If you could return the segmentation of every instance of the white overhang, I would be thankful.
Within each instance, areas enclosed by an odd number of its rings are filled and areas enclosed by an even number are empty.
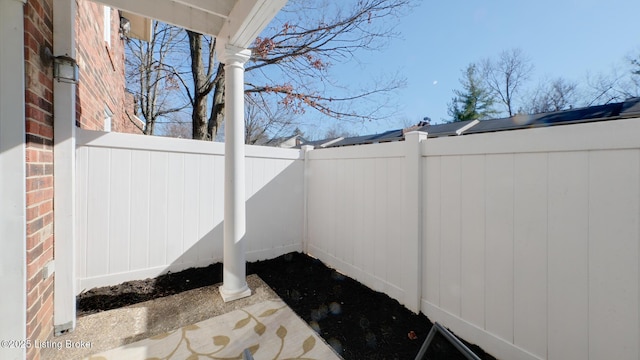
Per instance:
[[[132,14],[154,19],[200,33],[214,36],[227,45],[246,49],[286,3],[288,0],[138,0],[134,1],[128,0],[99,0],[99,2]]]

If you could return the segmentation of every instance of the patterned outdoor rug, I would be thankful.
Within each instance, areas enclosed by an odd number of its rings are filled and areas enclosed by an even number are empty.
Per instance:
[[[142,359],[222,359],[226,360],[241,359],[244,349],[249,349],[255,360],[264,359],[274,360],[279,359],[293,359],[320,360],[341,359],[322,339],[281,300],[269,300],[202,321],[196,324],[186,326],[171,332],[156,336],[91,356],[89,360]]]

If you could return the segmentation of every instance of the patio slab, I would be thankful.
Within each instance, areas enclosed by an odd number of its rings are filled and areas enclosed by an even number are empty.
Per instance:
[[[89,315],[79,318],[74,332],[55,337],[42,344],[41,358],[55,360],[82,359],[94,354],[116,348],[165,333],[218,316],[270,300],[281,301],[279,297],[256,275],[247,276],[247,282],[252,292],[252,296],[227,303],[223,302],[218,290],[219,284],[196,289],[118,309],[111,310]]]
[[[340,359],[328,345],[281,300],[269,300],[240,309],[159,335],[102,353],[91,356],[88,360],[171,359],[196,359],[201,357],[215,359],[242,359],[242,354],[245,349],[249,350],[255,359],[310,359],[327,360]]]

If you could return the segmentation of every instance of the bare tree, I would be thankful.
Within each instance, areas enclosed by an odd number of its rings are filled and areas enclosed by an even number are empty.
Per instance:
[[[274,114],[286,111],[290,114],[299,114],[309,109],[316,110],[328,117],[350,120],[373,120],[385,117],[384,110],[391,108],[388,94],[403,85],[403,81],[394,75],[357,89],[332,78],[330,69],[333,63],[354,60],[359,50],[379,50],[388,39],[394,36],[393,29],[399,16],[410,7],[413,0],[346,0],[340,3],[322,2],[318,5],[301,0],[291,0],[275,21],[252,45],[252,56],[246,67],[246,94],[260,98],[253,105],[273,107],[264,114],[271,120]],[[143,117],[147,123],[144,133],[153,134],[156,119],[190,105],[192,109],[193,138],[209,140],[215,139],[224,117],[224,65],[217,62],[214,57],[215,39],[189,31],[179,32],[174,28],[156,23],[153,40],[147,44],[132,40],[129,78],[136,77],[135,85]],[[283,121],[264,121],[266,133],[277,132]],[[183,86],[180,95],[170,94],[176,87]],[[169,51],[174,51],[173,61],[168,61]],[[274,103],[280,107],[273,111]]]
[[[623,101],[629,98],[640,96],[640,76],[637,75],[634,68],[626,69],[620,66],[615,66],[608,72],[600,72],[595,75],[587,74],[587,85],[589,90],[587,106]],[[631,66],[635,65],[632,61]]]
[[[378,105],[371,106],[365,113],[353,112],[353,103],[362,100],[374,98],[378,95],[383,95],[400,87],[404,82],[394,79],[371,84],[365,89],[348,91],[338,91],[345,87],[330,76],[330,70],[333,62],[344,62],[354,59],[356,51],[365,50],[378,50],[389,38],[394,36],[392,21],[409,8],[411,0],[353,0],[332,4],[324,1],[319,6],[310,5],[308,1],[291,1],[284,10],[278,24],[270,30],[272,34],[256,39],[254,46],[254,56],[247,70],[253,72],[260,71],[260,77],[251,77],[255,82],[250,82],[247,91],[252,93],[257,92],[277,95],[281,103],[296,112],[304,112],[308,107],[328,116],[343,119],[371,120],[377,118],[382,107]],[[273,78],[281,79],[274,83]]]
[[[559,77],[553,80],[541,82],[525,104],[524,109],[527,113],[531,114],[558,111],[565,110],[577,105],[579,97],[578,94],[578,84],[576,82]]]
[[[152,36],[150,42],[134,39],[128,39],[126,50],[126,69],[128,90],[134,94],[136,106],[145,122],[143,133],[147,135],[153,135],[155,131],[155,126],[158,119],[185,108],[188,103],[181,101],[178,94],[179,87],[174,69],[177,60],[175,56],[176,48],[181,40],[181,29],[158,22],[154,22]],[[131,117],[139,114],[127,114]]]
[[[247,96],[248,100],[246,104],[245,121],[245,144],[258,144],[263,143],[269,139],[291,134],[294,131],[295,125],[294,117],[284,108],[278,104],[271,105],[265,104],[265,100],[257,96]]]
[[[640,50],[637,50],[633,52],[635,53],[627,56],[627,59],[631,66],[631,72],[634,77],[639,76],[640,76]]]
[[[334,4],[326,1],[317,6],[301,1],[290,1],[275,21],[275,25],[268,29],[254,42],[251,58],[245,69],[248,82],[245,92],[262,98],[253,105],[273,105],[273,101],[261,101],[269,97],[275,97],[280,107],[292,114],[298,114],[312,108],[329,117],[356,120],[372,120],[384,117],[381,113],[388,104],[386,95],[401,86],[404,82],[396,78],[388,79],[370,85],[364,89],[347,91],[347,87],[331,78],[330,69],[333,61],[344,62],[353,58],[358,50],[378,50],[386,40],[394,35],[392,18],[396,18],[409,7],[412,0],[351,0]],[[214,139],[222,123],[224,104],[224,66],[214,62],[215,39],[188,31],[193,87],[188,87],[188,79],[180,77],[193,108],[194,139]],[[356,112],[352,104],[370,100],[364,111]],[[281,121],[268,121],[264,125],[280,127]],[[209,112],[208,101],[212,103]],[[271,128],[264,128],[269,133]]]
[[[187,139],[192,139],[192,124],[189,122],[171,122],[169,123],[163,123],[162,135],[168,137],[180,138]]]
[[[358,134],[354,132],[345,130],[341,125],[335,124],[326,130],[326,131],[323,138],[328,139],[342,137],[351,137],[358,136]]]
[[[516,107],[515,103],[517,95],[522,89],[524,84],[529,80],[534,68],[529,58],[525,55],[521,49],[512,49],[510,50],[501,52],[497,59],[486,59],[482,61],[481,70],[482,76],[488,88],[490,88],[497,98],[504,106],[509,116],[514,116]]]
[[[213,140],[217,131],[213,131],[219,126],[223,116],[224,92],[224,65],[219,63],[215,66],[214,59],[215,39],[210,37],[187,30],[189,41],[189,45],[191,64],[191,73],[193,85],[192,91],[189,91],[189,87],[184,85],[192,106],[193,138],[203,140]],[[209,95],[213,92],[213,105],[210,113],[208,109]]]

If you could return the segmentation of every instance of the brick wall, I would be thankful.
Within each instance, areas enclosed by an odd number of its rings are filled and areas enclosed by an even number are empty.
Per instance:
[[[24,8],[25,78],[26,165],[27,279],[27,336],[31,341],[50,339],[53,335],[53,307],[54,275],[44,279],[43,272],[44,266],[54,258],[53,209],[54,194],[53,161],[53,88],[52,67],[44,65],[41,56],[42,48],[53,49],[53,23],[52,0],[28,0]],[[77,57],[80,67],[80,79],[77,89],[77,122],[82,128],[104,130],[105,106],[113,112],[112,131],[141,133],[125,115],[126,98],[124,75],[124,45],[118,34],[119,16],[117,10],[111,10],[111,46],[105,42],[103,32],[103,6],[86,0],[77,0],[78,7],[77,26]],[[27,359],[40,359],[39,349],[32,348],[27,351]]]
[[[142,133],[131,121],[125,113],[127,102],[125,89],[124,42],[120,37],[119,30],[119,12],[114,9],[110,9],[111,22],[110,43],[105,40],[104,29],[104,6],[85,0],[78,0],[78,15],[76,22],[77,59],[79,66],[80,79],[77,90],[77,118],[79,126],[85,129],[98,130],[104,130],[106,109],[112,113],[111,131],[119,132]],[[133,109],[129,108],[129,113],[133,115]]]
[[[26,138],[26,172],[27,270],[27,337],[32,340],[44,340],[51,336],[53,331],[53,276],[43,280],[42,268],[53,258],[53,103],[53,84],[51,68],[43,65],[40,59],[40,49],[42,45],[52,49],[53,34],[52,29],[52,0],[29,0],[24,9],[25,72],[26,76],[25,92]],[[32,348],[27,353],[29,359],[40,359],[37,350]]]

